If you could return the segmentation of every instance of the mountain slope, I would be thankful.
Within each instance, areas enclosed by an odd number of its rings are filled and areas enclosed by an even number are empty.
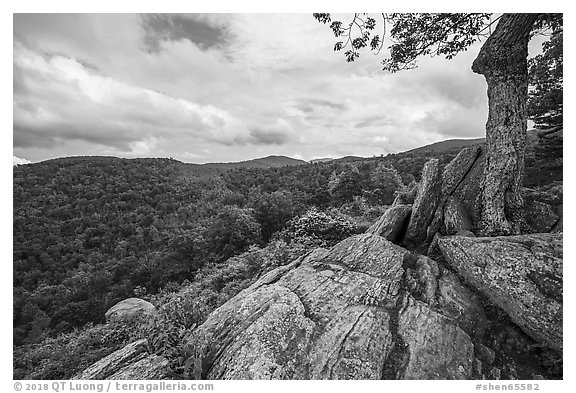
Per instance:
[[[459,150],[465,147],[473,145],[480,144],[485,142],[485,138],[478,138],[474,139],[454,139],[446,140],[438,142],[406,151],[405,153],[414,153],[418,154],[425,153],[444,153],[449,152],[455,150]]]

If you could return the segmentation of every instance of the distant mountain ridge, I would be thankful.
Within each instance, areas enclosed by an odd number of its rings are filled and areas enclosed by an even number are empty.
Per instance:
[[[307,161],[286,156],[272,155],[264,157],[236,162],[217,162],[201,164],[189,163],[185,164],[190,165],[197,166],[201,168],[223,170],[239,168],[245,168],[249,169],[258,168],[275,168],[313,163],[325,163],[333,161],[346,162],[352,162],[360,160],[368,157],[352,156],[348,156],[337,158],[318,158]],[[476,138],[474,139],[450,139],[415,148],[407,151],[395,153],[397,154],[447,153],[457,151],[468,146],[484,143],[486,138]],[[124,159],[119,157],[107,156],[73,156],[50,159],[45,161],[57,160],[63,162],[72,162],[86,160]],[[537,134],[532,130],[528,130],[528,136],[532,138]],[[17,163],[13,165],[21,165],[21,163]]]
[[[285,156],[278,156],[273,155],[265,157],[238,162],[220,163],[211,163],[203,164],[204,167],[222,169],[245,168],[273,168],[307,164],[306,161]]]
[[[313,159],[308,162],[310,163],[318,163],[329,162],[334,160],[334,158],[316,158],[318,159]]]
[[[423,153],[427,152],[438,153],[443,153],[451,151],[455,149],[459,150],[465,147],[473,145],[480,144],[485,142],[485,138],[477,138],[473,139],[451,139],[433,143],[428,145],[409,150],[402,153]]]

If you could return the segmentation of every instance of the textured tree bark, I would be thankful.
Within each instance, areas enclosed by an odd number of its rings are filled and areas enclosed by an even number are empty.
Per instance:
[[[489,115],[486,127],[486,150],[481,215],[481,231],[483,235],[490,236],[520,234],[523,218],[523,200],[521,195],[524,173],[524,163],[527,123],[527,111],[526,107],[528,86],[527,61],[530,33],[539,14],[503,14],[495,30],[482,47],[472,66],[472,71],[485,76],[488,87]]]

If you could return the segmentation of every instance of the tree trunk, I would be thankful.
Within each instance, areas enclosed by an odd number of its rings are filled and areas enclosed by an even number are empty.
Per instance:
[[[524,174],[524,163],[527,123],[527,111],[526,107],[528,86],[527,61],[530,33],[538,14],[503,14],[495,30],[482,47],[472,66],[472,71],[485,76],[488,87],[489,115],[486,127],[486,155],[484,172],[481,217],[481,231],[483,235],[489,236],[519,234],[523,223],[523,201],[521,193]]]

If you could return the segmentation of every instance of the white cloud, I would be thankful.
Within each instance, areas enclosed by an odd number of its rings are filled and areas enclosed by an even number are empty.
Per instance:
[[[198,46],[184,36],[158,41],[158,51],[147,52],[144,44],[145,34],[139,15],[22,15],[15,17],[14,84],[14,152],[35,159],[44,159],[57,154],[99,154],[169,156],[188,161],[225,161],[249,159],[259,155],[300,153],[305,159],[319,156],[370,155],[409,149],[450,136],[473,137],[484,128],[486,109],[485,85],[483,78],[472,73],[470,67],[478,46],[450,61],[439,58],[421,60],[419,69],[390,75],[381,71],[380,58],[366,52],[355,63],[346,63],[342,53],[333,52],[334,37],[326,25],[318,24],[310,14],[216,14],[183,16],[225,32],[224,41],[207,49]],[[480,123],[459,133],[457,125],[467,118]],[[82,146],[86,151],[65,151]]]
[[[18,156],[13,156],[13,165],[20,165],[29,164],[32,162],[26,159],[17,157]]]
[[[237,126],[238,121],[226,111],[209,104],[200,105],[185,99],[179,99],[148,89],[132,85],[92,72],[76,60],[61,56],[43,56],[21,45],[15,44],[14,64],[19,76],[17,82],[26,93],[15,92],[14,127],[20,133],[35,134],[39,142],[43,140],[53,143],[58,139],[82,139],[133,152],[151,153],[159,138],[201,139],[221,143],[232,143],[239,133],[248,132]]]

